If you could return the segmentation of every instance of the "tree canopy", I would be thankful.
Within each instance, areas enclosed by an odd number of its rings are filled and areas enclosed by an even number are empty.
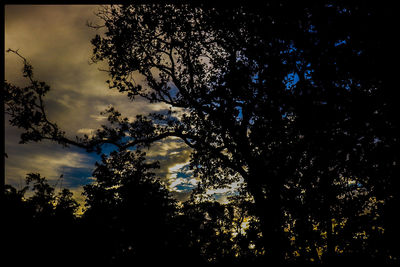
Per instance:
[[[33,78],[32,67],[24,60],[24,74],[32,84],[22,89],[6,82],[6,110],[11,116],[11,124],[23,128],[22,142],[50,139],[65,145],[73,145],[101,153],[102,144],[114,144],[120,154],[115,154],[120,173],[112,173],[114,161],[98,166],[98,184],[85,188],[89,199],[104,199],[114,207],[135,204],[137,195],[123,189],[138,181],[126,164],[134,164],[138,168],[144,167],[128,150],[151,146],[153,142],[172,136],[180,138],[192,149],[191,166],[201,181],[200,187],[217,188],[242,179],[253,201],[254,214],[259,221],[265,260],[280,263],[292,260],[330,262],[355,260],[397,261],[399,256],[394,244],[400,233],[395,226],[395,207],[399,204],[398,159],[398,112],[394,96],[394,70],[387,62],[394,50],[393,33],[393,9],[379,5],[338,1],[293,2],[285,1],[269,1],[256,5],[239,5],[223,6],[204,4],[145,4],[105,6],[98,13],[104,24],[91,26],[105,28],[105,34],[93,38],[93,62],[104,61],[109,65],[109,87],[126,94],[133,101],[140,96],[152,103],[165,103],[171,107],[166,112],[139,115],[132,122],[112,107],[107,111],[109,124],[98,130],[93,137],[71,139],[54,123],[47,120],[43,98],[49,87]],[[160,197],[163,203],[169,198],[156,183],[144,183],[154,194],[144,203],[152,203]],[[140,172],[141,178],[146,181],[147,173]],[[115,174],[121,184],[114,184]],[[168,216],[159,211],[154,216]],[[115,186],[113,190],[103,190]]]

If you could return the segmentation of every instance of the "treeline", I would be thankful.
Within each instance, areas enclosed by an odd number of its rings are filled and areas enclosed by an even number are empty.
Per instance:
[[[83,214],[77,214],[79,205],[69,190],[64,189],[57,193],[54,186],[49,185],[48,181],[39,174],[29,173],[26,178],[27,186],[19,190],[9,185],[6,186],[3,218],[5,234],[3,241],[5,245],[5,260],[29,264],[61,263],[94,265],[101,264],[121,266],[138,263],[145,264],[164,263],[184,264],[243,263],[255,263],[260,261],[263,251],[258,223],[251,210],[252,204],[248,196],[242,195],[232,196],[230,204],[223,204],[194,192],[189,200],[183,203],[178,203],[160,180],[151,171],[157,164],[147,164],[143,153],[139,151],[122,153],[112,152],[109,157],[103,156],[102,163],[98,164],[94,172],[95,182],[84,187],[85,205]]]
[[[96,181],[84,187],[85,203],[84,213],[77,215],[79,205],[67,188],[57,193],[54,186],[49,185],[47,180],[39,174],[29,173],[26,178],[27,186],[19,190],[9,185],[6,186],[4,208],[3,212],[5,255],[5,260],[29,264],[37,263],[44,264],[59,263],[96,265],[101,264],[121,266],[138,263],[153,264],[158,263],[169,264],[258,264],[270,262],[266,256],[259,220],[255,214],[253,200],[244,188],[240,188],[235,196],[231,196],[228,204],[222,204],[202,194],[200,187],[194,190],[189,200],[182,203],[176,201],[160,179],[151,171],[159,166],[155,163],[149,164],[145,162],[145,153],[138,151],[133,152],[113,152],[107,157],[103,155],[102,162],[97,164],[93,175]],[[350,262],[355,264],[377,262],[396,262],[395,254],[390,254],[386,249],[389,237],[385,236],[381,218],[384,203],[368,193],[361,185],[346,181],[342,186],[342,206],[335,207],[337,216],[333,217],[331,222],[332,232],[330,238],[326,231],[321,230],[322,220],[307,226],[289,217],[283,227],[290,244],[285,252],[286,263],[319,263]],[[334,239],[336,243],[334,258],[326,259],[328,238]],[[309,204],[308,208],[312,210],[313,206]]]

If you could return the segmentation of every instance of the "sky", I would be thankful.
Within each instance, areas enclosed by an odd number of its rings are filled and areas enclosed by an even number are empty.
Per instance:
[[[150,104],[145,100],[137,99],[133,102],[124,95],[109,89],[105,81],[109,79],[106,72],[99,70],[107,68],[99,64],[90,64],[92,49],[90,41],[99,30],[88,27],[87,22],[99,22],[95,14],[99,7],[94,5],[5,5],[5,49],[15,49],[30,62],[33,67],[35,78],[46,82],[51,88],[45,99],[46,106],[50,120],[55,121],[70,137],[88,135],[106,121],[99,113],[111,105],[121,112],[124,117],[132,118],[139,114],[160,111],[169,108],[163,104]],[[5,135],[5,151],[8,156],[5,163],[6,184],[10,184],[18,188],[24,187],[26,174],[32,172],[39,173],[47,179],[51,185],[68,188],[74,193],[74,197],[82,202],[83,186],[93,181],[92,172],[99,156],[75,147],[63,148],[58,144],[47,141],[37,143],[19,144],[20,130],[9,125],[6,116]],[[194,188],[198,181],[188,169],[190,150],[185,144],[172,138],[155,143],[147,153],[150,160],[159,160],[161,167],[156,172],[167,184],[174,196],[179,200],[186,200],[190,189]],[[22,60],[13,53],[5,53],[5,78],[8,82],[21,86],[27,85],[27,79],[21,76]]]

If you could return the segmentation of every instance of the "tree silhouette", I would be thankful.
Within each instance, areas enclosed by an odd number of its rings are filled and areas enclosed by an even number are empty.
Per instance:
[[[11,186],[7,185],[4,199],[3,220],[4,233],[2,241],[4,245],[4,253],[3,261],[8,263],[17,262],[20,264],[40,264],[49,265],[61,259],[66,263],[70,264],[74,263],[79,251],[74,241],[75,235],[78,231],[76,218],[74,214],[78,207],[78,203],[72,198],[72,194],[68,189],[64,189],[55,195],[55,188],[48,184],[46,179],[35,173],[27,174],[26,181],[27,186],[20,190],[18,190]],[[32,183],[32,192],[27,197],[26,195]],[[72,255],[76,258],[66,257],[66,254]]]
[[[31,82],[30,86],[21,88],[5,83],[6,110],[11,116],[11,124],[23,128],[22,142],[50,139],[65,145],[74,145],[100,153],[103,144],[114,144],[122,154],[129,148],[141,148],[170,136],[178,137],[193,149],[191,165],[204,186],[217,188],[242,178],[254,201],[254,213],[259,221],[266,261],[277,263],[289,261],[318,261],[326,263],[352,259],[356,260],[399,261],[395,243],[400,233],[395,224],[395,207],[399,204],[398,161],[398,111],[394,101],[394,70],[385,62],[394,48],[391,29],[394,16],[392,8],[369,4],[323,1],[312,3],[294,3],[287,1],[269,1],[263,4],[250,6],[186,5],[164,5],[158,4],[103,7],[97,14],[104,22],[106,33],[93,39],[93,61],[106,61],[109,66],[109,87],[127,93],[132,100],[141,96],[152,103],[162,102],[172,106],[168,112],[141,115],[131,122],[112,107],[107,112],[110,125],[100,128],[93,137],[69,139],[57,125],[47,119],[42,99],[49,88],[46,84],[33,79],[32,68],[24,58],[24,74]],[[112,207],[120,205],[114,194],[122,194],[127,201],[132,196],[112,187],[113,174],[108,172],[101,184],[87,187],[87,194],[94,202],[109,201]],[[208,210],[217,210],[221,207],[206,204]],[[205,214],[199,205],[194,211]],[[108,204],[100,207],[106,212]],[[207,256],[212,259],[212,248]],[[184,111],[179,117],[176,110]]]
[[[147,263],[160,261],[169,262],[169,257],[175,255],[168,244],[173,237],[170,233],[172,229],[171,221],[177,211],[176,202],[161,182],[150,170],[159,167],[157,163],[145,163],[145,154],[137,150],[135,152],[125,151],[113,152],[107,157],[103,154],[101,163],[96,165],[93,175],[95,182],[84,187],[87,208],[83,216],[84,222],[88,224],[88,230],[96,241],[91,243],[95,253],[101,255],[100,262],[105,260],[117,265],[126,262],[140,262],[145,259]]]

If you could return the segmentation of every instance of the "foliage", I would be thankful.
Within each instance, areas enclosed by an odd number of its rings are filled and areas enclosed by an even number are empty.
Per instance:
[[[68,139],[55,123],[47,121],[42,98],[49,87],[33,78],[32,68],[24,58],[24,74],[32,84],[24,89],[5,83],[6,110],[11,116],[11,124],[23,128],[22,142],[50,139],[65,145],[73,145],[101,153],[102,144],[111,143],[119,149],[96,168],[97,183],[87,186],[88,215],[103,216],[110,235],[124,228],[121,224],[132,220],[127,209],[136,209],[150,218],[162,218],[158,226],[150,222],[150,227],[164,230],[166,220],[171,217],[170,209],[157,209],[163,203],[172,208],[166,191],[152,177],[142,155],[129,153],[128,148],[139,149],[170,136],[178,137],[192,148],[191,166],[202,182],[200,186],[217,188],[242,178],[253,201],[250,206],[262,238],[251,238],[265,261],[280,263],[289,261],[330,263],[353,260],[389,262],[400,260],[395,244],[400,236],[395,223],[396,206],[400,203],[398,175],[398,111],[394,96],[394,71],[386,62],[394,49],[392,29],[394,14],[390,7],[340,1],[297,2],[281,1],[268,1],[259,5],[233,5],[229,7],[214,5],[162,4],[106,6],[97,13],[104,22],[106,33],[93,39],[93,61],[106,61],[109,66],[109,87],[124,92],[133,100],[137,97],[170,105],[170,111],[139,116],[131,122],[112,107],[107,111],[109,124],[99,129],[93,137]],[[231,208],[212,203],[197,205],[186,203],[183,208],[189,217],[183,220],[188,227],[204,225],[202,230],[190,235],[189,242],[208,261],[217,261],[216,254],[229,261],[235,255],[229,232],[214,230],[234,225]],[[156,209],[150,215],[142,204],[150,205]],[[118,243],[117,246],[139,247],[130,243]],[[143,193],[142,186],[150,191]],[[206,214],[213,219],[209,223]]]
[[[171,257],[168,243],[172,236],[168,236],[171,230],[170,222],[176,212],[176,204],[169,192],[158,178],[149,170],[158,167],[158,163],[145,163],[145,153],[134,151],[113,152],[107,157],[103,154],[101,164],[97,163],[93,175],[95,182],[84,187],[87,208],[83,216],[83,222],[87,224],[89,236],[95,240],[94,245],[90,242],[94,253],[101,251],[99,262],[107,261],[113,264],[119,264],[130,261],[139,262],[144,259],[148,261],[156,261],[161,259],[150,255],[156,252],[163,260],[168,261],[167,257]],[[103,234],[98,235],[99,231]]]
[[[75,245],[77,230],[75,213],[78,207],[78,203],[72,198],[72,194],[68,189],[64,189],[55,195],[55,188],[48,184],[47,180],[39,174],[32,173],[27,175],[26,180],[27,186],[20,190],[8,185],[6,187],[2,205],[3,219],[3,226],[5,230],[2,241],[5,245],[3,262],[8,262],[17,261],[21,264],[43,264],[48,265],[64,257],[65,253],[75,254],[79,251],[79,247]],[[69,258],[63,262],[72,264],[73,260]],[[32,185],[32,191],[28,191],[30,185]],[[25,195],[29,192],[28,196]]]

